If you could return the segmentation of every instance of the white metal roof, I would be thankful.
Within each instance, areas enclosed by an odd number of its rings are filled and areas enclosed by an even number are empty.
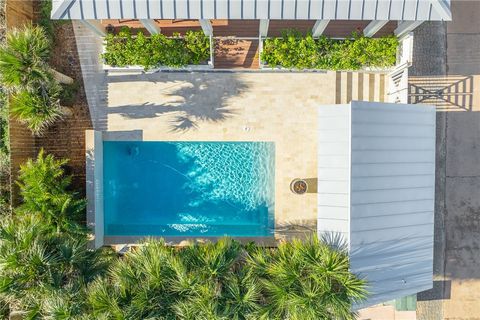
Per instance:
[[[52,19],[283,19],[316,20],[320,19],[341,20],[451,20],[450,0],[53,0]]]
[[[433,265],[434,200],[435,182],[435,110],[432,106],[362,102],[352,102],[351,104],[319,107],[318,160],[318,233],[322,235],[333,233],[342,235],[349,247],[352,271],[364,276],[369,283],[370,298],[357,308],[369,306],[426,290],[432,287]]]

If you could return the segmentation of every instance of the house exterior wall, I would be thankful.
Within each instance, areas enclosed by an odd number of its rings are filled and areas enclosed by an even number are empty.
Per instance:
[[[435,110],[431,106],[352,102],[351,145],[350,242],[351,264],[352,270],[365,276],[369,282],[371,295],[366,304],[371,305],[419,292],[432,287],[433,263],[433,231],[435,176]]]

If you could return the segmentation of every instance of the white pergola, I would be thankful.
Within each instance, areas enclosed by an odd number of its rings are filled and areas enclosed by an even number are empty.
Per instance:
[[[72,19],[82,21],[100,35],[105,35],[105,30],[98,20],[107,19],[139,19],[150,33],[157,33],[161,31],[153,20],[158,19],[199,19],[204,32],[208,35],[212,35],[211,19],[251,19],[260,20],[259,36],[266,36],[270,20],[317,20],[312,30],[313,36],[320,36],[331,20],[366,20],[371,21],[364,31],[366,36],[374,36],[388,21],[400,21],[394,33],[399,37],[404,36],[425,21],[451,21],[450,0],[282,0],[132,0],[54,0],[51,15],[51,19]]]
[[[355,307],[362,308],[420,292],[431,288],[433,284],[433,253],[435,178],[435,110],[434,106],[364,102],[355,101],[345,105],[319,106],[318,111],[318,221],[317,228],[319,235],[340,235],[349,247],[351,270],[368,279],[370,296],[365,303]]]

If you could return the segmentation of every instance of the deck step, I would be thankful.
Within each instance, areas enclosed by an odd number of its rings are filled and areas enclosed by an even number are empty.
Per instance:
[[[386,101],[386,82],[385,74],[380,73],[358,72],[336,72],[336,97],[335,102],[338,104],[346,104],[353,100],[379,102]]]

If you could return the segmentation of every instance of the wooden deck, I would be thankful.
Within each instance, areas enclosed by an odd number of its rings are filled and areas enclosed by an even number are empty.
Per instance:
[[[215,39],[214,58],[214,67],[217,69],[259,69],[259,59],[258,54],[259,44],[258,40],[236,39]]]

